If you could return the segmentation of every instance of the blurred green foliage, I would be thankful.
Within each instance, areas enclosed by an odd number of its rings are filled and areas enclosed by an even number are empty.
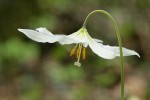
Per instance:
[[[0,100],[111,100],[119,100],[120,84],[120,71],[119,58],[112,60],[107,60],[100,58],[89,49],[87,49],[87,56],[86,60],[82,60],[82,67],[78,68],[73,65],[74,61],[76,61],[76,57],[69,57],[69,54],[73,46],[62,46],[58,43],[54,44],[44,44],[35,42],[29,39],[17,30],[19,28],[25,28],[34,29],[40,27],[45,27],[54,34],[70,34],[78,30],[82,25],[85,18],[92,10],[101,9],[108,11],[115,19],[119,27],[122,36],[123,46],[135,50],[141,55],[140,59],[136,57],[125,57],[125,95],[128,100],[133,100],[133,96],[142,100],[150,100],[150,89],[149,91],[150,83],[150,68],[149,70],[150,62],[150,46],[148,45],[150,41],[150,22],[150,0],[112,0],[114,1],[106,0],[83,0],[85,1],[77,0],[13,0],[0,0],[0,75]],[[116,37],[111,22],[104,16],[100,14],[91,17],[89,21],[87,29],[92,36],[103,40],[105,44],[117,45]]]
[[[12,39],[8,39],[10,40],[2,44],[0,44],[0,51],[1,49],[0,53],[1,57],[0,59],[3,60],[7,59],[9,60],[7,61],[12,60],[18,63],[19,62],[26,61],[28,60],[37,58],[39,55],[39,49],[37,45],[35,44],[28,43],[24,42],[19,38],[10,38]]]

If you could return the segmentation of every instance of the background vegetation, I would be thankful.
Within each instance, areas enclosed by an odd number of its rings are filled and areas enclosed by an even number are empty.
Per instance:
[[[69,57],[69,54],[73,46],[73,45],[62,46],[57,43],[53,44],[44,44],[35,42],[27,38],[24,34],[20,33],[17,29],[22,28],[34,29],[40,27],[45,27],[53,33],[56,34],[70,34],[78,30],[82,25],[85,18],[92,10],[101,9],[108,11],[115,19],[120,29],[124,48],[125,47],[137,51],[141,56],[140,60],[137,56],[125,57],[125,97],[129,100],[150,100],[150,24],[150,0],[80,0],[0,0],[0,100],[119,100],[120,92],[120,69],[119,58],[112,60],[105,60],[92,53],[88,47],[86,60],[82,61],[82,66],[80,69],[72,64],[76,61],[76,57]],[[105,44],[118,45],[114,30],[109,20],[104,15],[98,14],[100,15],[94,15],[89,21],[87,29],[92,36],[103,40]]]

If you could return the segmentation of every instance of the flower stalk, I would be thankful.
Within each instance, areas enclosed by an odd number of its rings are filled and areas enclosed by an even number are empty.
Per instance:
[[[121,100],[124,100],[124,61],[123,56],[122,43],[120,33],[117,25],[113,17],[107,12],[103,10],[95,10],[91,12],[86,18],[82,27],[86,29],[86,27],[88,20],[92,14],[93,15],[95,13],[101,13],[105,15],[111,20],[116,32],[116,34],[119,46],[120,53],[120,57],[121,71]]]

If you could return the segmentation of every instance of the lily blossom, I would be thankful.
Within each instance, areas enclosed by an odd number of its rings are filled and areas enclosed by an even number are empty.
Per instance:
[[[86,48],[89,46],[94,53],[101,57],[105,59],[112,59],[120,55],[119,47],[117,46],[113,46],[105,45],[101,44],[104,42],[101,40],[92,38],[89,34],[86,28],[82,28],[78,30],[79,31],[73,33],[69,35],[54,35],[49,31],[45,28],[37,28],[36,30],[24,29],[18,29],[19,31],[23,33],[29,38],[37,42],[47,43],[51,43],[58,42],[63,45],[66,44],[75,44],[75,46],[72,50],[70,54],[70,56],[74,55],[76,53],[77,60],[74,64],[79,67],[81,66],[80,59],[81,55],[83,60],[84,59],[86,58]],[[127,56],[136,55],[139,57],[140,57],[138,53],[133,50],[127,49],[123,47],[123,56]]]

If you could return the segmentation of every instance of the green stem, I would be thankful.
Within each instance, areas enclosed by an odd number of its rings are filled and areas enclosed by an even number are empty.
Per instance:
[[[110,18],[112,22],[115,29],[118,41],[120,52],[120,56],[121,70],[121,100],[124,100],[124,62],[123,58],[122,45],[120,33],[117,25],[113,17],[107,12],[103,10],[95,10],[91,12],[86,18],[83,25],[83,28],[86,28],[87,22],[90,16],[95,13],[99,13],[97,12],[104,14],[109,18]]]

